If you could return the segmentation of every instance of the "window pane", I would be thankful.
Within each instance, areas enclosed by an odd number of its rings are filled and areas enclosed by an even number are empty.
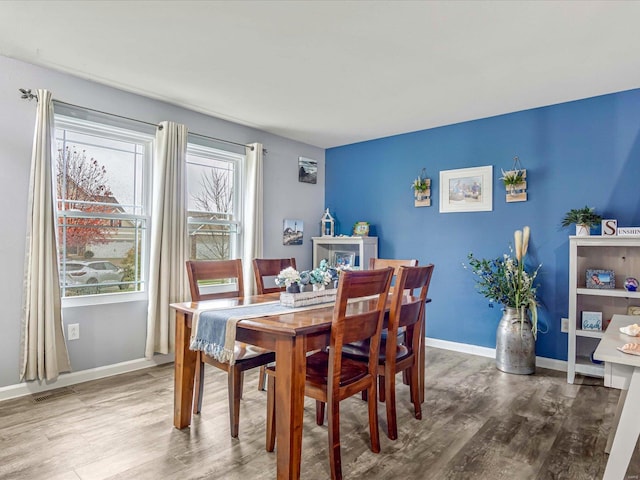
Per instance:
[[[63,296],[69,296],[138,291],[142,290],[141,256],[141,246],[144,240],[145,220],[129,219],[119,221],[119,225],[104,228],[104,223],[112,220],[101,218],[73,218],[59,217],[59,250],[62,254],[60,261],[60,277]],[[77,241],[80,237],[84,241]]]
[[[189,258],[193,260],[225,260],[236,258],[234,248],[237,233],[236,226],[232,224],[216,224],[200,223],[195,219],[190,218],[188,227],[189,235]]]
[[[191,162],[196,161],[202,162],[203,158],[188,155],[187,174],[188,179],[189,201],[188,206],[190,217],[192,212],[204,212],[215,214],[214,218],[230,220],[234,220],[234,202],[234,163],[228,162],[212,161],[209,166]]]
[[[58,208],[64,210],[76,210],[106,213],[125,213],[141,214],[144,195],[143,188],[143,164],[145,149],[143,144],[122,141],[92,134],[80,133],[64,129],[57,129],[56,134],[57,151],[56,160],[57,196],[60,200]]]

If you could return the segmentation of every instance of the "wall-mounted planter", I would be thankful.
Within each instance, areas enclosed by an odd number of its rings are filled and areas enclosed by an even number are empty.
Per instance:
[[[427,186],[426,190],[414,190],[415,199],[414,203],[415,207],[427,207],[431,206],[431,198],[430,179],[422,179],[424,184]]]
[[[518,170],[513,170],[504,172],[504,177],[515,176],[520,174],[522,178],[521,183],[505,185],[506,193],[506,203],[516,202],[520,202],[527,201],[527,195],[526,191],[527,187],[527,183],[526,179],[527,173],[525,169]]]

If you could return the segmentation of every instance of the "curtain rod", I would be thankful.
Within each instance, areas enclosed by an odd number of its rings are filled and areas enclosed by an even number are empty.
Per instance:
[[[53,101],[59,104],[82,109],[98,113],[112,116],[152,126],[157,128],[162,129],[162,125],[159,125],[149,122],[103,111],[69,103],[54,99]],[[197,133],[189,132],[192,135],[215,141],[250,148],[253,152],[254,147],[249,145],[213,137]],[[26,89],[20,88],[21,96],[22,99],[32,100],[33,99],[38,100],[37,94],[32,93],[31,89]],[[267,149],[262,149],[265,154]]]

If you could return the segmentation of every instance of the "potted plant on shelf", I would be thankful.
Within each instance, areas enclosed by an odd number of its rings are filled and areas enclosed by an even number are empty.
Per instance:
[[[471,252],[467,257],[472,273],[478,277],[476,285],[478,291],[490,300],[499,303],[503,306],[503,314],[496,333],[496,365],[498,369],[507,373],[522,374],[531,374],[535,372],[535,343],[537,336],[537,286],[535,282],[540,266],[534,269],[525,267],[525,258],[528,248],[530,232],[529,226],[521,230],[517,230],[514,235],[515,245],[515,258],[507,254],[492,260],[475,258]]]
[[[590,235],[590,228],[597,225],[601,222],[602,218],[601,216],[595,213],[594,209],[587,206],[583,208],[577,209],[572,209],[565,214],[562,223],[562,227],[567,227],[573,224],[576,224],[576,236],[586,236]]]

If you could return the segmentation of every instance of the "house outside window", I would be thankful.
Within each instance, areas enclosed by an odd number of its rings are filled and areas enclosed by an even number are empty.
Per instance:
[[[55,115],[56,145],[54,156],[54,169],[56,181],[59,266],[62,297],[107,295],[144,291],[146,278],[144,265],[147,254],[146,233],[149,219],[151,159],[153,136],[104,124]]]
[[[223,260],[239,258],[241,241],[241,176],[244,155],[237,154],[209,147],[189,143],[187,151],[188,231],[189,259],[194,260]]]

